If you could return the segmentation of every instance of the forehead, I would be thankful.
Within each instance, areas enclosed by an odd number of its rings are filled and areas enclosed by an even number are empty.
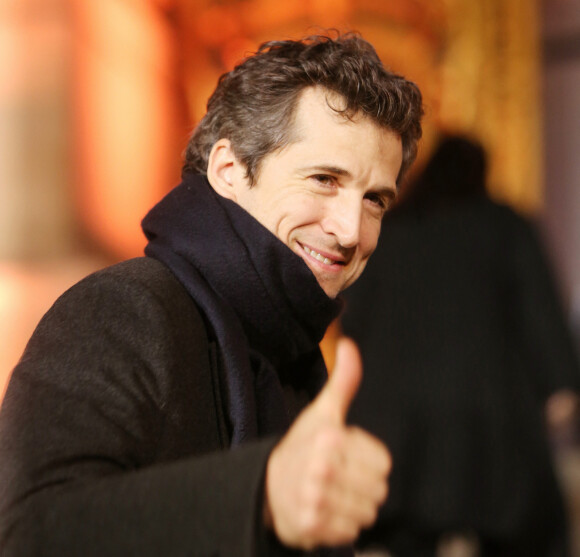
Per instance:
[[[304,89],[300,94],[297,101],[294,113],[293,124],[295,130],[298,134],[314,117],[317,123],[325,122],[339,124],[348,122],[355,123],[367,118],[361,114],[348,114],[344,112],[346,108],[346,100],[339,94],[321,87],[316,86],[312,86]]]
[[[370,140],[380,143],[385,134],[393,135],[392,130],[382,126],[361,112],[352,114],[343,112],[346,108],[346,100],[339,94],[320,87],[308,87],[302,91],[298,99],[293,118],[291,136],[294,143],[317,136],[321,138],[327,133],[326,140],[334,139],[342,137],[352,136],[356,130],[362,135],[372,131]]]
[[[302,92],[298,100],[292,124],[291,141],[282,151],[292,151],[297,156],[312,158],[322,157],[340,164],[351,164],[358,168],[375,163],[380,167],[390,159],[402,157],[401,141],[399,135],[387,128],[380,125],[362,113],[347,115],[341,112],[346,106],[345,100],[340,95],[319,87],[309,87]]]

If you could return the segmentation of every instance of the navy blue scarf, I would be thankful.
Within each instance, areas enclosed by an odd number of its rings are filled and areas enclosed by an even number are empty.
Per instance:
[[[340,312],[341,302],[329,298],[320,287],[307,265],[285,245],[237,204],[218,195],[204,177],[190,174],[184,176],[184,180],[148,213],[142,224],[148,243],[145,253],[168,266],[199,306],[219,347],[221,382],[225,391],[232,447],[259,436],[285,432],[291,420],[285,401],[282,383],[289,383],[294,389],[308,392],[308,398],[314,397],[326,380],[326,370],[318,345],[330,323]]]

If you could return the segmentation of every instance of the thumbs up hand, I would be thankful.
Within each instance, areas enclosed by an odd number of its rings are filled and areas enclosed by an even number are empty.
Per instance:
[[[391,466],[390,455],[381,441],[359,428],[345,425],[347,413],[362,378],[362,363],[355,343],[349,339],[341,339],[338,344],[336,365],[329,380],[317,397],[299,416],[270,455],[266,472],[264,519],[267,526],[273,529],[281,542],[290,547],[309,549],[322,545],[330,546],[350,543],[356,539],[361,529],[369,526],[375,521],[378,509],[387,496],[387,479]]]

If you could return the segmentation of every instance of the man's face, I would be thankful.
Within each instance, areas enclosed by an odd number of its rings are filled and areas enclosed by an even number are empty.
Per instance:
[[[235,173],[235,200],[306,262],[322,288],[329,297],[335,297],[360,276],[378,241],[383,214],[396,193],[396,181],[402,160],[402,147],[399,135],[375,125],[369,118],[358,116],[351,121],[335,113],[327,104],[327,98],[335,105],[341,101],[335,95],[319,88],[309,88],[304,91],[297,106],[294,134],[297,140],[279,151],[269,154],[263,159],[254,186],[250,188],[242,172]]]

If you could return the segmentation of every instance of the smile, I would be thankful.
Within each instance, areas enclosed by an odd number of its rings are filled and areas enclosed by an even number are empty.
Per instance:
[[[307,254],[316,259],[320,262],[326,265],[333,265],[337,263],[337,261],[335,261],[324,256],[305,246],[302,246],[303,249]]]

